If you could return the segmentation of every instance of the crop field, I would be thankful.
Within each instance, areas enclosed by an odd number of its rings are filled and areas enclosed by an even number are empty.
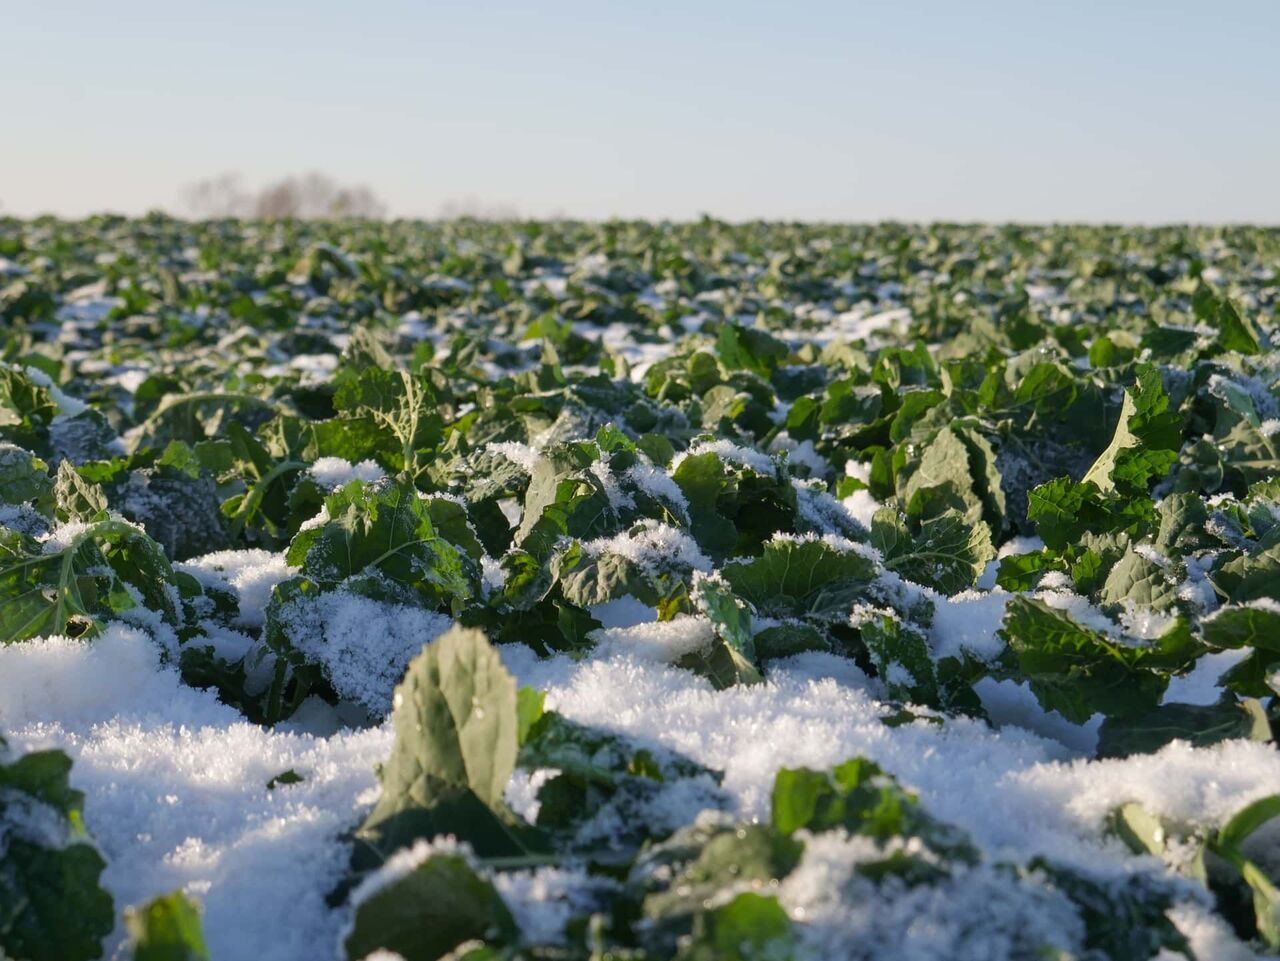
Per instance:
[[[0,957],[24,961],[361,961],[1111,961],[1248,959],[1280,952],[1280,350],[1280,229],[604,223],[185,221],[155,217],[0,221]]]

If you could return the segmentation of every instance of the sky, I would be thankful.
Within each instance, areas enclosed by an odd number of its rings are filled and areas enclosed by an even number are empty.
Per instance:
[[[562,3],[221,0],[217,2],[0,0],[0,214],[182,211],[183,186],[205,177],[237,171],[252,185],[311,170],[372,188],[393,215],[435,217],[447,210],[513,210],[524,216],[764,219],[841,221],[930,220],[1280,223],[1280,4],[1273,0],[1059,2],[751,2],[739,0]]]

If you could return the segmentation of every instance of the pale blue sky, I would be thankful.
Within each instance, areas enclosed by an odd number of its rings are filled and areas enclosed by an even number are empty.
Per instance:
[[[1280,2],[821,2],[469,3],[224,0],[215,3],[0,0],[0,211],[22,214],[177,208],[183,184],[224,171],[241,171],[251,183],[313,169],[370,185],[396,214],[433,216],[450,200],[473,197],[532,215],[765,218],[843,220],[930,219],[1280,222]]]

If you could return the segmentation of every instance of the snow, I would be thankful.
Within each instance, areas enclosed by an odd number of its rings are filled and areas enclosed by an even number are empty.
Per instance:
[[[410,606],[379,601],[339,589],[285,603],[279,610],[279,622],[288,642],[310,662],[319,664],[338,695],[362,705],[371,716],[381,718],[390,711],[393,691],[409,663],[425,645],[453,624],[451,617]]]
[[[933,653],[936,658],[959,657],[966,651],[984,661],[991,662],[1003,652],[1006,644],[995,635],[1003,619],[1005,607],[1011,595],[1002,591],[984,592],[970,590],[961,592],[951,597],[938,596],[930,598],[934,604],[934,614],[930,632]]]
[[[602,628],[625,628],[657,621],[658,611],[631,595],[624,595],[603,603],[589,606],[587,611],[601,624]]]
[[[688,502],[680,488],[665,471],[650,464],[640,463],[629,468],[624,475],[625,479],[639,489],[670,507],[674,507],[677,515],[687,520],[689,516],[689,507]]]
[[[646,572],[654,573],[679,568],[708,572],[712,569],[711,562],[689,535],[675,527],[650,519],[644,519],[631,530],[609,537],[599,538],[583,542],[583,550],[592,557],[613,553],[626,558]]]
[[[710,646],[714,638],[711,622],[703,616],[681,615],[664,622],[642,622],[625,625],[608,625],[593,632],[591,638],[597,642],[599,654],[606,656],[613,651],[639,659],[663,663],[671,663],[690,653],[705,649]]]
[[[724,784],[738,814],[750,819],[766,819],[774,774],[781,766],[826,768],[859,754],[876,761],[921,795],[922,802],[935,816],[965,828],[992,857],[1023,860],[1040,853],[1079,867],[1120,876],[1128,871],[1127,859],[1100,837],[1105,816],[1113,807],[1133,799],[1161,814],[1195,823],[1218,822],[1247,802],[1280,789],[1280,756],[1268,745],[1238,740],[1199,750],[1178,742],[1153,755],[1106,761],[1078,761],[1062,744],[1014,726],[995,731],[979,721],[952,719],[942,726],[921,722],[890,728],[879,721],[883,708],[868,691],[864,676],[841,658],[818,654],[799,655],[772,665],[765,684],[714,691],[708,681],[640,654],[608,648],[580,665],[561,657],[539,662],[529,654],[504,657],[523,683],[547,689],[547,706],[579,721],[636,737],[640,742],[666,746],[725,773]],[[646,629],[633,627],[629,642],[641,641]]]
[[[343,487],[353,479],[371,483],[381,480],[387,475],[373,460],[365,460],[355,464],[338,457],[323,457],[316,460],[308,470],[311,475],[321,487],[333,491]]]
[[[343,917],[325,906],[325,894],[341,877],[349,855],[336,837],[358,820],[376,789],[372,766],[388,754],[392,738],[388,729],[341,733],[327,739],[266,731],[247,722],[211,694],[182,686],[174,669],[160,665],[157,649],[142,631],[114,625],[92,642],[53,638],[0,648],[0,724],[15,751],[58,747],[73,758],[72,785],[86,793],[85,821],[108,863],[103,879],[119,910],[182,887],[202,903],[205,934],[214,958],[277,958],[285,961],[328,956]],[[267,781],[288,768],[304,776],[301,783],[267,791]],[[107,947],[107,957],[124,934],[118,929]]]
[[[494,877],[495,887],[510,907],[519,928],[531,943],[564,944],[564,926],[575,914],[590,910],[594,903],[591,889],[613,886],[603,880],[584,885],[581,873],[552,867],[543,867],[536,870],[507,872]]]
[[[1085,933],[1070,901],[1042,884],[1020,883],[991,865],[954,871],[954,876],[939,884],[908,887],[898,884],[877,885],[856,873],[859,863],[878,860],[894,848],[883,850],[870,839],[834,833],[808,839],[800,866],[782,882],[778,898],[799,924],[802,941],[815,958],[892,959],[896,961],[966,961],[1037,956],[1045,942],[1078,949]]]
[[[1163,697],[1163,703],[1178,703],[1200,705],[1210,705],[1218,701],[1224,690],[1217,685],[1221,676],[1250,653],[1250,648],[1235,650],[1227,650],[1207,653],[1198,658],[1193,669],[1185,675],[1172,677]]]
[[[239,604],[238,625],[248,628],[259,628],[264,624],[266,610],[275,586],[297,572],[286,563],[284,552],[275,553],[260,549],[217,551],[216,552],[175,564],[175,568],[196,578],[203,585],[227,589],[237,596]]]
[[[538,457],[538,451],[527,445],[517,442],[506,442],[498,443],[494,442],[487,445],[485,450],[498,453],[519,466],[527,473],[532,473]]]
[[[872,496],[868,490],[860,489],[854,491],[840,501],[850,516],[869,529],[874,515],[883,505]]]
[[[345,868],[347,851],[339,840],[377,795],[372,769],[391,749],[388,726],[321,737],[255,728],[209,694],[183,687],[144,632],[116,625],[91,642],[57,638],[0,648],[0,722],[15,749],[60,745],[74,757],[73,784],[87,792],[86,821],[110,862],[104,881],[123,907],[180,886],[201,900],[213,956],[297,959],[329,956],[349,915],[326,908],[323,898]],[[1060,743],[1014,726],[998,730],[964,719],[886,727],[870,681],[850,661],[830,655],[804,654],[773,665],[764,684],[715,692],[704,678],[660,663],[711,639],[706,619],[686,616],[672,621],[598,631],[598,652],[581,663],[564,656],[539,661],[526,647],[505,646],[502,657],[522,682],[548,690],[547,706],[572,718],[682,753],[725,773],[724,788],[734,815],[767,818],[773,776],[781,766],[825,768],[859,754],[877,761],[917,792],[930,812],[967,830],[992,858],[1023,861],[1036,853],[1116,878],[1132,870],[1129,860],[1100,835],[1107,811],[1129,800],[1190,823],[1216,823],[1249,801],[1280,789],[1280,758],[1270,746],[1238,741],[1199,750],[1177,742],[1154,755],[1107,761],[1079,761]],[[850,871],[862,843],[836,836],[811,843],[801,867],[778,892],[811,948],[832,957],[862,957],[897,928],[916,958],[997,957],[1021,927],[1070,933],[1071,920],[1051,897],[1021,885],[1015,892],[987,867],[975,869],[936,889],[872,895],[862,886],[825,883]],[[541,930],[554,929],[575,886],[570,878],[545,871],[500,882],[515,914]],[[712,796],[693,781],[660,796],[660,809],[646,813],[676,823],[692,820]],[[1236,950],[1219,924],[1187,907],[1189,926],[1208,942]],[[304,777],[302,783],[266,791],[267,780],[291,767]],[[349,609],[350,624],[376,637],[371,611]],[[962,946],[965,953],[943,954],[946,944]],[[966,928],[964,916],[990,920]]]
[[[770,456],[753,449],[744,447],[727,440],[702,440],[691,445],[688,451],[676,455],[671,465],[673,472],[686,457],[710,453],[716,454],[722,461],[736,464],[767,476],[774,476],[778,470],[778,465]]]

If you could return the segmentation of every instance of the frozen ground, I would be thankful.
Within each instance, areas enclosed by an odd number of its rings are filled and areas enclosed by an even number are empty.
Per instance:
[[[0,648],[0,724],[17,748],[61,746],[75,759],[73,782],[87,794],[86,819],[109,864],[104,881],[121,906],[182,887],[203,903],[206,933],[214,958],[312,959],[335,956],[344,913],[326,908],[324,897],[344,871],[348,854],[338,835],[355,824],[377,795],[373,766],[387,756],[392,742],[388,726],[323,735],[256,728],[212,696],[181,685],[175,671],[161,667],[152,640],[136,629],[116,625],[92,643],[57,638]],[[1272,747],[1240,742],[1199,750],[1176,743],[1157,754],[1120,761],[1081,761],[1064,744],[1011,725],[996,731],[974,721],[885,726],[874,683],[846,659],[813,653],[776,664],[765,685],[714,692],[704,679],[626,650],[625,631],[616,631],[599,656],[576,663],[563,656],[541,661],[517,645],[502,650],[520,682],[548,690],[548,705],[573,718],[673,748],[725,773],[724,786],[743,817],[767,817],[771,780],[781,766],[827,767],[857,754],[873,758],[918,792],[930,811],[967,829],[992,857],[1022,860],[1038,852],[1097,871],[1125,872],[1134,862],[1100,834],[1105,813],[1119,803],[1137,800],[1154,811],[1192,821],[1215,821],[1280,785],[1280,758]],[[983,876],[956,881],[987,893],[928,905],[929,924],[919,924],[921,904],[879,905],[841,901],[837,876],[853,859],[825,843],[810,850],[800,871],[787,881],[782,900],[804,925],[810,944],[838,955],[850,938],[861,938],[858,956],[871,944],[894,945],[896,958],[998,957],[1002,938],[1026,923],[1063,924]],[[1213,916],[1199,908],[1191,888],[1178,920],[1205,960],[1251,957]],[[505,894],[534,917],[557,910],[554,885],[508,883]],[[518,810],[535,802],[518,776],[508,794]],[[268,790],[272,777],[292,768],[303,782]],[[984,939],[973,940],[974,906],[982,901]],[[638,641],[654,628],[632,628]]]

